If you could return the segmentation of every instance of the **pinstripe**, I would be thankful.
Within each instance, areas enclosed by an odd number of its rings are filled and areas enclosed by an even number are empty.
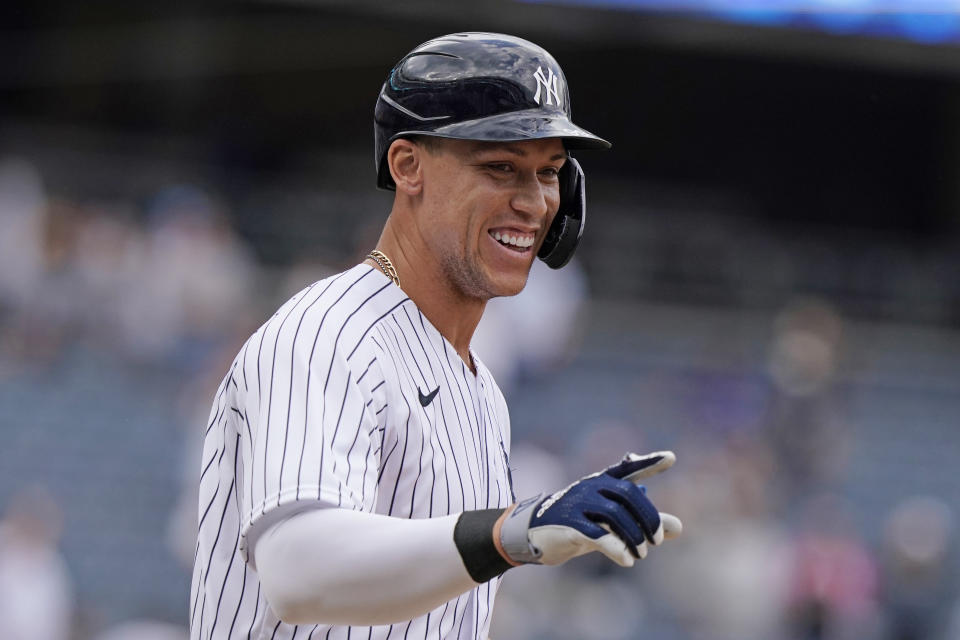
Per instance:
[[[207,567],[209,568],[212,563],[212,559],[218,544],[220,540],[223,528],[223,522],[226,517],[227,510],[230,505],[229,498],[225,503],[221,517],[217,535],[210,550],[210,556],[207,561]],[[205,587],[209,575],[209,571],[207,571],[204,576],[203,583]],[[233,491],[233,482],[228,490],[228,494]]]
[[[344,386],[344,396],[340,403],[340,409],[331,439],[330,449],[332,449],[334,446],[343,415],[343,411],[346,404],[347,395],[350,389],[350,374],[348,373],[345,385]],[[322,488],[322,472],[323,470],[321,458],[320,473],[320,479],[318,479],[318,487]],[[337,460],[335,457],[333,464],[333,472],[335,475]],[[338,500],[338,506],[342,505]]]
[[[486,599],[487,605],[485,609],[484,618],[482,622],[478,624],[478,628],[487,626],[492,608],[492,599],[494,591],[491,587],[491,581],[484,585],[487,590],[487,594]]]
[[[241,590],[237,605],[234,613],[228,633],[228,637],[232,637],[236,622],[240,612],[242,609],[243,597],[245,593],[246,589],[248,574],[248,568],[247,563],[243,562],[243,568],[244,572],[241,586]]]
[[[260,400],[262,397],[262,370],[260,366],[260,361],[265,332],[266,324],[253,336],[259,340],[257,355],[257,371],[256,375],[257,385],[257,391],[256,396],[258,403],[257,409],[259,414],[260,406]],[[254,490],[253,483],[257,477],[256,470],[256,464],[259,456],[253,454],[251,462],[251,472],[249,481],[250,503],[252,504],[254,496]],[[251,438],[250,445],[252,449],[254,443]],[[267,473],[263,473],[264,481]]]
[[[490,508],[490,479],[489,456],[487,432],[488,426],[479,398],[474,398],[473,394],[468,384],[467,391],[471,398],[471,402],[475,408],[475,414],[477,417],[478,431],[481,444],[481,450],[483,458],[485,497],[485,508]],[[465,365],[461,364],[462,370],[466,380],[466,370]],[[479,384],[479,377],[474,379],[475,384]]]
[[[213,426],[218,423],[222,417],[226,407],[226,403],[222,403],[220,407],[217,414],[210,424],[206,429],[205,436],[208,435]]]
[[[350,456],[358,441],[360,433],[363,431],[363,419],[362,416],[359,423],[358,423],[354,438],[347,452],[346,458],[347,468],[347,473],[345,481],[348,486],[352,469],[352,466]]]
[[[465,638],[485,640],[498,581],[474,589],[413,620],[388,626],[295,626],[279,622],[266,604],[256,573],[244,562],[244,537],[268,511],[297,504],[314,504],[319,496],[326,503],[401,517],[429,517],[462,509],[507,503],[507,454],[488,450],[509,438],[501,397],[487,371],[480,366],[475,377],[451,355],[452,347],[405,295],[371,267],[360,265],[305,288],[292,298],[245,342],[215,395],[205,439],[205,453],[200,465],[199,532],[191,597],[191,640],[247,637],[279,640],[363,638],[378,640],[403,637],[412,640]],[[432,404],[423,408],[416,396],[440,386]]]
[[[473,382],[466,387],[474,406],[479,432],[479,436],[483,458],[483,465],[485,472],[484,482],[485,490],[485,504],[487,509],[491,507],[490,499],[491,475],[489,440],[489,431],[492,427],[489,418],[489,413],[484,412],[485,398],[485,388],[483,383],[482,370],[478,367],[477,375],[467,379],[467,371],[465,365],[461,363],[464,379]],[[473,396],[476,391],[476,397]]]
[[[456,395],[453,403],[461,431],[461,436],[468,462],[470,458],[468,454],[472,451],[465,445],[472,442],[474,446],[472,450],[476,467],[476,476],[471,468],[470,470],[474,503],[472,509],[479,509],[479,493],[476,486],[480,481],[480,468],[481,462],[478,439],[475,432],[473,423],[470,419],[470,412],[465,399],[460,379],[454,371],[449,354],[444,343],[444,360],[450,373],[448,380],[452,378],[460,398],[463,415],[466,420],[467,428],[470,433],[469,437],[463,433],[463,423],[460,419],[460,412],[456,405]]]
[[[291,341],[290,356],[290,380],[288,392],[288,398],[286,414],[286,422],[284,434],[284,443],[280,466],[278,482],[278,489],[283,487],[283,474],[286,464],[286,457],[287,447],[289,440],[290,418],[293,396],[293,386],[295,358],[295,352],[296,342],[308,310],[321,298],[318,295],[303,311],[300,315],[294,335]],[[313,290],[317,282],[306,290],[302,299],[306,299],[307,295]],[[276,344],[275,342],[274,363],[276,356]],[[280,500],[279,489],[278,491],[278,505]],[[269,417],[268,419],[267,429],[269,430]],[[271,384],[271,401],[272,399],[272,386]],[[290,313],[296,308],[295,304]],[[280,330],[276,338],[279,339]],[[268,408],[268,415],[271,413]],[[333,284],[332,281],[328,287]]]
[[[378,477],[378,485],[382,477],[383,472],[386,468],[386,465],[389,459],[393,452],[399,444],[399,439],[395,441],[393,446],[390,451],[387,455],[383,460],[380,471]]]
[[[363,342],[369,332],[380,323],[380,321],[387,317],[396,309],[405,303],[409,301],[409,298],[404,298],[377,318],[360,337],[357,343],[348,355],[346,360],[350,360],[354,354]]]
[[[308,430],[310,389],[312,379],[311,372],[317,344],[326,318],[333,306],[342,299],[345,294],[363,277],[361,276],[350,285],[324,312],[316,329],[307,368],[306,388],[304,394],[304,418],[303,441],[301,445],[301,452],[298,464],[298,471],[297,476],[298,480],[297,499],[300,499],[299,480],[302,474],[302,468]],[[347,273],[343,273],[332,279],[317,298],[318,301],[330,288],[336,282]],[[321,468],[323,448],[321,445]],[[321,425],[323,420],[323,412],[321,412]],[[327,391],[324,387],[323,397]]]
[[[397,492],[400,485],[400,475],[406,455],[409,434],[410,418],[411,410],[405,396],[401,394],[407,409],[406,413],[407,417],[405,421],[404,445],[401,454],[400,462],[398,464],[398,470],[397,479],[394,484],[392,495],[388,511],[388,515],[393,515],[393,511],[396,499]],[[394,359],[391,353],[389,358]]]
[[[503,444],[503,438],[502,429],[501,427],[496,435],[498,448],[501,453],[493,452],[493,466],[495,467],[499,464],[503,474],[494,474],[498,489],[497,494],[502,494],[502,487],[500,483],[499,476],[501,475],[509,477],[509,473],[507,469],[506,453]],[[482,396],[482,410],[486,424],[490,426],[484,430],[485,436],[488,439],[495,436],[488,431],[495,425],[499,426],[494,418],[491,409],[489,396],[484,393]],[[480,379],[480,386],[485,391],[486,385]],[[489,446],[487,450],[488,458],[491,454]]]
[[[213,462],[217,457],[216,451],[211,457],[208,463],[204,467],[200,476],[200,481],[202,481]]]
[[[231,555],[231,561],[227,567],[217,600],[216,610],[214,616],[214,621],[210,631],[210,636],[213,636],[219,618],[219,614],[230,573],[235,563],[234,560],[241,560],[236,556],[239,543],[239,536],[234,539],[234,546]],[[227,504],[224,509],[224,515],[225,517],[227,507],[236,500],[233,493],[236,487],[236,483],[234,482],[228,495]],[[240,437],[238,433],[236,440],[235,449],[234,468],[236,468],[239,454],[239,445]]]
[[[359,384],[369,371],[371,366],[378,360],[374,356],[370,361],[364,371],[357,379],[357,384]]]
[[[390,285],[384,285],[384,286],[370,294],[356,309],[349,314],[338,332],[336,337],[333,341],[333,351],[335,354],[341,336],[347,323],[363,306],[378,294],[379,294]],[[334,359],[331,357],[326,378],[326,382],[328,382],[333,369]],[[347,358],[353,355],[354,351],[351,351]],[[356,281],[358,282],[363,279],[363,276]]]
[[[270,422],[273,414],[272,410],[274,393],[274,384],[277,354],[279,341],[284,325],[296,309],[299,304],[305,300],[316,284],[307,289],[296,301],[287,312],[277,328],[271,357],[270,378],[270,385],[268,394],[265,432],[264,455],[269,455]],[[286,449],[286,431],[285,433],[283,455],[280,467],[278,485],[282,488],[282,472]],[[267,486],[267,474],[264,472],[264,504],[261,513],[266,511],[266,499],[268,495]],[[293,355],[291,350],[291,381],[294,361]],[[293,339],[294,346],[296,341],[296,336],[299,331],[299,323]],[[292,382],[290,386],[290,398],[292,398]],[[287,432],[289,427],[289,418],[287,424]],[[289,416],[289,402],[288,404],[288,418]]]
[[[339,340],[346,323],[358,310],[378,293],[387,287],[385,285],[376,291],[363,301],[360,306],[351,313],[338,332],[337,337],[333,340],[332,351],[333,355],[335,355]],[[332,371],[335,358],[331,357],[323,388],[322,397],[325,398],[327,389]],[[340,298],[338,298],[334,305],[340,302],[345,294],[368,275],[373,272],[368,272],[363,275],[352,283]],[[326,446],[321,446],[320,450],[321,454],[319,468],[319,473],[322,478],[324,454],[326,450]],[[317,343],[320,333],[318,329],[311,353],[310,361],[312,362],[314,356]],[[326,402],[321,409],[321,424],[324,424]],[[320,498],[319,493],[322,492],[322,481],[318,480],[318,499]],[[309,387],[306,394],[309,403]],[[308,387],[311,378],[308,374]],[[312,367],[308,367],[308,370],[312,370]],[[327,316],[325,312],[324,319]],[[327,313],[331,310],[328,308]],[[341,402],[341,410],[343,405]]]
[[[440,638],[442,633],[443,621],[449,608],[449,601],[444,604],[443,610],[440,614],[439,620],[436,626],[437,633],[437,637]],[[430,629],[429,624],[425,634],[425,639],[428,636]]]
[[[431,450],[432,455],[431,460],[431,464],[434,474],[434,481],[432,485],[435,488],[436,471],[433,463],[437,460],[436,451],[433,446],[433,439],[435,438],[438,446],[441,450],[444,460],[447,456],[440,439],[439,432],[431,419],[428,411],[426,417],[429,426]],[[427,380],[417,358],[405,333],[399,323],[395,313],[392,317],[401,336],[402,336],[411,360],[415,363],[421,379],[427,384]],[[446,492],[446,514],[451,513],[449,476],[445,473],[443,473]],[[431,505],[430,514],[434,513],[432,503],[433,498],[431,493]],[[404,314],[409,323],[409,315],[404,307]],[[438,384],[434,378],[433,384]],[[431,365],[431,378],[433,378]]]
[[[454,385],[450,383],[450,378],[442,366],[445,361],[452,376],[453,372],[446,357],[442,359],[428,336],[428,341],[439,363],[439,368],[449,391],[452,401],[454,417],[456,418],[460,436],[460,441],[463,445],[464,449],[465,462],[467,469],[467,476],[470,480],[474,503],[471,508],[477,509],[476,485],[473,470],[470,464],[470,455],[467,446],[468,440],[463,429],[463,424],[453,394]],[[445,424],[448,424],[443,408],[443,398],[439,398],[441,414]],[[421,327],[427,332],[424,316],[420,312]],[[441,348],[446,356],[446,346],[441,339]],[[465,497],[462,504],[463,509],[468,508]],[[451,439],[451,448],[453,451],[453,444]],[[462,475],[460,475],[461,485],[462,487]],[[449,427],[446,432],[450,435]]]
[[[228,386],[226,380],[220,384],[214,404],[214,408],[220,407],[219,409],[211,412],[212,417],[205,431],[205,435],[209,433],[210,429],[218,422],[223,410],[225,399],[225,394]]]
[[[257,622],[258,618],[261,591],[261,587],[259,581],[257,584],[257,597],[255,601],[255,607],[248,630],[247,636],[247,640],[251,640],[252,632]]]
[[[198,528],[202,529],[205,520],[216,499],[219,492],[220,485],[219,481],[212,497],[211,498],[200,519],[199,523]],[[219,458],[222,458],[223,453],[222,451]]]
[[[375,427],[373,431],[368,434],[369,441],[367,450],[364,457],[364,470],[360,477],[367,478],[371,453],[373,446],[373,440],[371,437],[373,432],[379,430]],[[363,481],[361,487],[361,505],[367,505],[366,498],[367,481]],[[349,484],[350,471],[348,466],[347,480]]]
[[[244,392],[249,391],[248,378],[246,367],[247,367],[247,357],[249,350],[250,339],[249,338],[242,348],[243,355],[241,367],[241,370],[243,374],[244,386]]]
[[[204,613],[206,609],[206,599],[204,599],[201,604],[200,616],[199,617],[199,622],[198,624],[201,630],[205,627],[203,625],[204,617]]]
[[[192,588],[192,601],[190,613],[190,624],[193,629],[198,603],[200,599],[202,592],[200,584],[204,568],[196,562],[199,558],[200,539],[196,546],[195,558],[194,560],[195,566],[194,575],[191,582]]]
[[[450,448],[449,457],[453,460],[456,471],[461,493],[461,508],[465,508],[466,504],[465,491],[462,474],[450,431],[448,428],[441,429],[446,436]],[[407,318],[410,324],[411,328],[419,343],[425,360],[430,368],[431,376],[438,385],[432,362],[426,351],[419,333],[415,325],[406,310],[404,309]],[[447,423],[443,407],[442,397],[436,400],[441,414],[441,421],[445,426]],[[449,498],[450,500],[449,481],[448,483],[448,513],[450,511]],[[429,336],[424,336],[429,344]],[[444,455],[446,458],[447,454],[444,450]],[[435,356],[436,351],[433,349]],[[442,443],[441,450],[443,450]],[[469,466],[469,459],[467,463]]]
[[[483,470],[483,477],[478,479],[484,488],[486,497],[484,503],[489,508],[489,478],[488,455],[486,447],[486,435],[482,412],[481,413],[478,400],[473,393],[478,382],[478,375],[470,374],[463,360],[460,360],[461,378],[470,401],[471,413],[474,419],[472,424],[476,426],[473,440],[477,448],[479,465]]]
[[[434,463],[436,456],[432,441],[429,440],[433,435],[434,430],[432,422],[427,414],[428,433],[426,438],[421,437],[421,450],[419,468],[417,482],[419,482],[420,476],[423,467],[422,460],[425,447],[425,440],[430,441],[431,451],[431,471],[433,478],[431,485],[428,513],[428,517],[433,517],[433,504],[436,474]],[[419,390],[419,385],[414,377],[407,364],[406,359],[401,358],[402,365],[408,376]],[[398,351],[401,351],[399,341],[394,330],[389,324],[385,324],[386,329],[389,331]],[[416,483],[413,491],[411,493],[411,507],[410,512],[412,517],[414,511],[415,491]]]
[[[467,608],[472,602],[468,602],[464,610],[461,615],[459,628],[458,629],[457,636],[458,640],[462,637],[463,625],[467,617]]]

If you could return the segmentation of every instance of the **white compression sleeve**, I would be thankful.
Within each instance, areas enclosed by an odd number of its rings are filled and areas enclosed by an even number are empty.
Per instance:
[[[323,508],[297,513],[271,526],[257,539],[254,550],[257,568],[266,599],[281,620],[294,624],[378,625],[410,620],[477,586],[468,573],[454,540],[454,531],[459,515],[412,520],[334,508]]]

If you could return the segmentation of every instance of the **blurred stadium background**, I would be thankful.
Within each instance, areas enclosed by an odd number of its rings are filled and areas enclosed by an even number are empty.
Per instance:
[[[397,3],[306,0],[222,3],[4,3],[0,19],[0,640],[172,640],[185,637],[200,434],[214,388],[242,340],[292,291],[357,261],[373,244],[391,199],[374,188],[371,117],[377,91],[392,63],[422,40],[456,30],[499,30],[526,37],[551,50],[567,72],[577,122],[614,142],[613,151],[580,153],[589,183],[590,221],[576,264],[560,272],[537,268],[524,295],[491,303],[475,345],[503,384],[513,415],[515,475],[521,494],[556,486],[632,450],[675,449],[679,465],[650,485],[659,505],[685,519],[686,534],[628,573],[587,557],[555,570],[514,570],[497,603],[494,639],[960,639],[957,525],[960,447],[960,19],[958,3],[939,0],[680,1]]]

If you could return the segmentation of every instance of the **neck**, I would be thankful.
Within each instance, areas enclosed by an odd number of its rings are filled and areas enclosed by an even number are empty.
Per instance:
[[[470,342],[485,308],[486,300],[466,297],[454,287],[447,277],[433,254],[427,251],[407,248],[413,246],[396,233],[390,218],[387,222],[376,248],[387,255],[396,269],[403,290],[457,352],[470,369],[477,373],[469,351]],[[380,270],[373,260],[367,258],[366,263]]]

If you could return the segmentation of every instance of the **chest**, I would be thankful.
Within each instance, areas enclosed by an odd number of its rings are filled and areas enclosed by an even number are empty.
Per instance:
[[[459,360],[440,356],[409,361],[394,360],[397,365],[385,379],[387,404],[379,418],[382,432],[377,508],[380,512],[411,517],[434,517],[469,509],[505,507],[513,502],[509,457],[509,419],[501,393],[486,375],[474,375]]]

